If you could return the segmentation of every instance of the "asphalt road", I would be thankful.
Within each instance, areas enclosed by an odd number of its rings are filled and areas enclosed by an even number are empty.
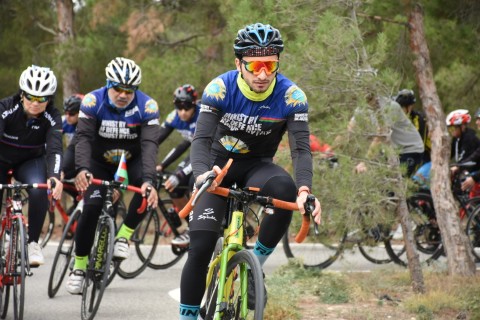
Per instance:
[[[178,264],[166,270],[157,270],[147,269],[135,279],[125,280],[117,276],[106,290],[99,311],[94,319],[113,320],[123,319],[128,320],[167,320],[178,319],[179,284],[181,271],[186,258],[185,256]],[[80,319],[81,296],[70,295],[66,290],[64,284],[54,298],[49,298],[47,293],[48,279],[56,247],[54,243],[50,243],[44,250],[46,264],[37,269],[33,269],[33,276],[27,278],[26,287],[26,303],[24,319],[40,320],[75,319]],[[368,271],[374,268],[393,268],[393,264],[378,266],[367,261],[357,253],[347,252],[343,259],[334,263],[328,270],[349,271]],[[267,276],[280,266],[287,263],[282,247],[278,247],[266,263],[264,269]],[[7,319],[13,319],[12,310],[10,305]]]

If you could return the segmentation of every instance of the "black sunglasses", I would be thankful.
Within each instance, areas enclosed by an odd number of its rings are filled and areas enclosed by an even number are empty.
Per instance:
[[[175,108],[178,110],[183,110],[188,111],[194,108],[195,106],[196,105],[189,102],[176,102],[175,104]]]

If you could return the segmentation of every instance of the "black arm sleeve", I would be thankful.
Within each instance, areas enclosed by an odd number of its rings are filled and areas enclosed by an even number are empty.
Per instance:
[[[211,156],[210,151],[214,136],[220,119],[218,115],[212,113],[202,112],[199,116],[197,122],[196,129],[192,145],[190,154],[193,172],[195,179],[200,175],[207,171],[211,170]]]
[[[172,133],[174,129],[171,127],[162,125],[160,128],[159,133],[158,145],[159,145]]]
[[[96,119],[92,118],[83,118],[79,118],[79,119],[76,131],[77,143],[75,147],[75,167],[77,173],[82,170],[90,170],[90,162],[92,151],[92,144],[94,140],[96,127]]]
[[[46,142],[47,168],[47,177],[54,177],[60,180],[60,176],[62,168],[63,149],[62,138],[62,125],[61,116],[59,112],[57,112],[51,116],[54,116],[55,125],[49,128],[47,132]]]
[[[156,179],[156,165],[158,148],[159,132],[159,125],[152,125],[147,122],[142,123],[141,144],[142,154],[143,176],[143,182],[154,182]]]
[[[292,154],[292,161],[294,162],[295,174],[295,178],[298,189],[301,186],[308,186],[311,190],[313,173],[312,166],[312,157],[310,149],[308,122],[294,121],[291,116],[287,121],[287,125],[289,134],[289,142]]]
[[[177,159],[190,147],[191,143],[190,141],[186,140],[182,142],[170,151],[162,161],[161,164],[162,168],[166,168],[167,167],[173,162]]]

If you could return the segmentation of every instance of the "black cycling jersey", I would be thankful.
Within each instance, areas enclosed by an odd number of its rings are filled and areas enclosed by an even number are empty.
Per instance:
[[[47,165],[47,176],[59,178],[62,166],[62,125],[61,114],[55,107],[52,101],[48,103],[47,107],[45,112],[37,118],[28,119],[24,111],[19,92],[19,94],[0,100],[0,113],[2,118],[0,122],[0,161],[9,164],[15,164],[23,162],[30,159],[46,155]]]
[[[76,143],[75,156],[75,163],[77,172],[83,169],[89,170],[91,159],[106,165],[115,166],[119,163],[122,153],[126,154],[127,163],[141,156],[143,171],[143,182],[151,182],[156,180],[156,174],[155,167],[158,147],[159,121],[159,116],[157,102],[139,90],[136,91],[134,100],[125,109],[116,109],[109,104],[106,86],[86,95],[82,102],[75,139]]]

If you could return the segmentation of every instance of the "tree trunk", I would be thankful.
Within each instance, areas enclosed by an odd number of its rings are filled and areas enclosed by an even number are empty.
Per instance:
[[[447,256],[449,275],[456,275],[471,276],[475,274],[475,266],[469,240],[461,226],[458,214],[459,210],[454,200],[451,190],[449,169],[448,164],[450,157],[450,138],[447,131],[443,110],[439,99],[434,81],[429,51],[425,37],[423,25],[423,11],[420,5],[416,4],[409,17],[410,31],[410,46],[415,56],[414,65],[416,72],[416,79],[422,103],[426,114],[431,137],[432,146],[431,157],[432,161],[431,178],[431,191],[439,227]]]
[[[74,14],[73,9],[73,0],[56,0],[57,16],[59,31],[57,35],[57,38],[60,44],[65,44],[69,42],[73,42],[74,40],[73,18]],[[62,66],[63,72],[62,80],[63,88],[63,97],[66,98],[70,96],[74,93],[79,92],[79,79],[77,70],[68,65],[63,67]]]

